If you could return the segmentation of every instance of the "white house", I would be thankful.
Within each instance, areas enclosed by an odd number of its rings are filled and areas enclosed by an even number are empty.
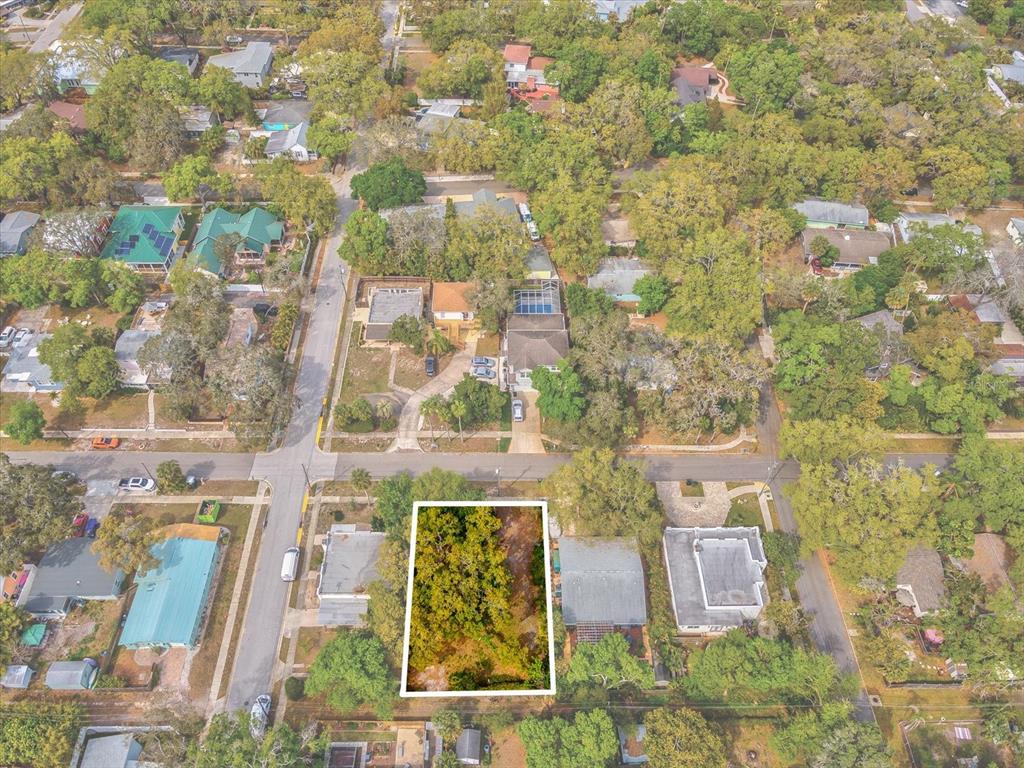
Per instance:
[[[307,138],[308,122],[302,122],[288,130],[274,131],[269,135],[265,152],[266,156],[271,159],[281,156],[301,162],[306,162],[317,159],[317,153],[309,148]]]
[[[1024,218],[1017,218],[1015,217],[1010,219],[1007,225],[1006,230],[1016,245],[1024,246]]]
[[[759,529],[755,527],[670,528],[664,530],[663,552],[668,572],[671,598],[679,632],[685,635],[717,635],[757,620],[769,599],[763,572],[767,565]]]

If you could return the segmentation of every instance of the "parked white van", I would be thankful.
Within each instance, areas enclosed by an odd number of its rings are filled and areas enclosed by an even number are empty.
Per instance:
[[[282,566],[281,575],[282,581],[289,582],[296,580],[300,551],[298,547],[291,547],[285,551]]]

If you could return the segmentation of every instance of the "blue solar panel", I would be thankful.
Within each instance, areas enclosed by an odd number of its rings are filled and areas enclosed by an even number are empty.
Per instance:
[[[148,235],[152,235],[155,230],[151,223],[147,223],[144,225],[142,230],[144,234]]]

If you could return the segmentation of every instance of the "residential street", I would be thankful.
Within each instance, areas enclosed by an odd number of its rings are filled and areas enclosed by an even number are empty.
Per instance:
[[[71,5],[58,13],[35,40],[29,49],[29,53],[42,53],[49,49],[50,45],[62,36],[64,28],[81,12],[83,5],[82,1]]]

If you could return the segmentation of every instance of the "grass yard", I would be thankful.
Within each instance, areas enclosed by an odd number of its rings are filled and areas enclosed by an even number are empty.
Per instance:
[[[354,323],[340,394],[340,402],[350,402],[363,395],[389,391],[388,376],[390,361],[390,351],[385,348],[366,348],[360,346],[359,341],[361,334],[361,323]]]
[[[238,574],[242,551],[251,513],[250,505],[222,505],[218,525],[228,529],[230,533],[225,550],[221,553],[222,560],[214,594],[211,599],[207,621],[200,643],[200,647],[193,660],[189,677],[190,686],[194,699],[205,699],[208,694],[225,629],[232,594]],[[232,650],[222,683],[222,693],[230,677]],[[240,605],[245,606],[247,592],[243,589]],[[236,622],[241,622],[244,612],[240,609],[236,615]],[[238,637],[237,631],[232,640],[233,645],[237,643]],[[253,554],[257,551],[258,542],[254,542]],[[251,557],[250,567],[255,565]]]
[[[403,347],[398,354],[395,377],[395,384],[410,390],[417,390],[428,382],[432,378],[426,375],[424,368],[424,357],[415,355],[411,350]],[[438,358],[438,373],[444,370],[452,360],[453,354],[449,353]]]
[[[698,482],[693,482],[692,484],[688,484],[685,482],[679,482],[680,494],[685,497],[702,497],[704,494],[702,484]]]
[[[166,525],[178,523],[193,523],[197,509],[199,498],[193,503],[175,503],[171,504],[147,502],[120,502],[113,505],[111,510],[130,510],[133,514],[154,518]]]
[[[960,438],[954,437],[937,436],[933,437],[908,439],[890,438],[887,445],[887,449],[893,452],[910,453],[924,453],[947,454],[956,453]]]
[[[358,502],[344,502],[342,503],[330,503],[322,505],[318,517],[316,534],[326,534],[334,524],[361,524],[370,525],[374,512],[374,506]]]
[[[476,356],[482,356],[497,357],[500,352],[500,338],[498,334],[491,334],[481,333],[477,341]]]
[[[54,430],[58,429],[73,430],[85,428],[135,428],[146,427],[148,420],[147,394],[139,393],[115,394],[101,400],[82,397],[81,401],[84,407],[83,412],[73,414],[60,411],[59,405],[55,404],[50,394],[19,394],[5,393],[0,400],[0,424],[4,424],[10,419],[10,410],[16,402],[32,400],[41,408],[47,423],[45,429]],[[48,442],[36,441],[41,447],[52,448],[52,443]]]
[[[460,452],[464,453],[479,452],[504,452],[501,443],[503,439],[512,440],[509,438],[479,437],[481,438],[467,437],[461,442],[457,434],[450,438],[437,434],[435,441],[440,452]],[[425,450],[431,450],[430,438],[420,438],[421,444]]]
[[[368,452],[383,453],[391,444],[394,438],[367,437],[363,438],[351,437],[344,438],[335,438],[331,440],[330,452]]]
[[[764,522],[756,494],[743,494],[733,500],[724,525],[730,527],[740,526],[749,527],[758,527],[764,530]]]
[[[297,644],[296,649],[295,664],[306,666],[311,665],[319,652],[336,634],[337,630],[324,627],[300,627],[295,641]]]

